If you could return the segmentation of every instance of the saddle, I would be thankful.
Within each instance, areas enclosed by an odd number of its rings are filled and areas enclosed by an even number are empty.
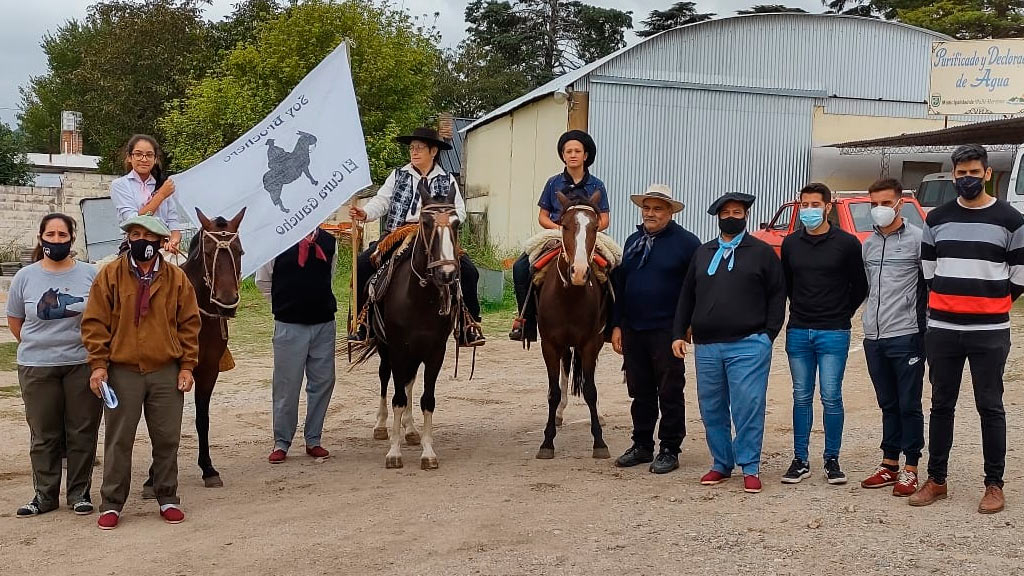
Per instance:
[[[557,259],[561,252],[562,248],[560,231],[554,230],[542,231],[527,241],[527,252],[533,274],[533,283],[538,284],[542,283],[550,264]],[[621,262],[622,250],[612,238],[602,233],[598,233],[593,260],[595,278],[602,284],[608,283],[608,274]]]
[[[407,224],[396,229],[379,241],[371,257],[371,261],[378,270],[369,278],[367,304],[379,302],[389,287],[395,265],[405,257],[409,255],[410,248],[415,239],[418,229],[418,224]]]

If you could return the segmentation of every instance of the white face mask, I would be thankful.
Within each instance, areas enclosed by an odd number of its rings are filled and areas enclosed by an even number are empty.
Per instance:
[[[897,212],[895,207],[881,206],[871,208],[870,215],[876,226],[880,228],[888,227],[895,220]]]

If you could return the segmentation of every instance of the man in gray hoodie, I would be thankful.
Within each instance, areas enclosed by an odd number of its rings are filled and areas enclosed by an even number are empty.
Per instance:
[[[893,487],[893,496],[906,497],[912,495],[918,487],[917,467],[924,444],[924,421],[921,401],[925,366],[923,343],[927,289],[920,266],[922,230],[903,219],[901,212],[904,204],[902,184],[898,180],[886,179],[874,183],[869,189],[875,230],[863,243],[863,259],[869,283],[869,292],[863,313],[864,349],[868,368],[882,413],[882,461],[873,474],[861,483],[862,488]],[[899,460],[901,452],[905,455],[905,469],[899,472]]]

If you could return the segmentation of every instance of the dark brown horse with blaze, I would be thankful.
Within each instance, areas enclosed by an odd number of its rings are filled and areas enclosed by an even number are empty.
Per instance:
[[[202,325],[199,336],[199,361],[193,372],[195,382],[196,424],[198,439],[198,464],[206,487],[222,487],[223,483],[210,458],[209,437],[210,416],[209,411],[212,394],[220,372],[234,366],[227,354],[228,332],[227,319],[235,316],[240,300],[240,279],[242,248],[237,231],[245,213],[245,207],[230,221],[218,216],[211,220],[196,208],[201,227],[190,243],[187,260],[181,267],[194,287],[201,314]],[[152,471],[144,486],[144,496],[152,496]]]
[[[420,219],[410,244],[397,249],[390,262],[384,265],[371,285],[369,321],[373,323],[374,338],[364,344],[355,365],[366,361],[375,351],[380,357],[381,411],[374,431],[376,438],[388,437],[380,433],[386,430],[386,398],[390,376],[394,377],[395,391],[392,401],[393,421],[390,433],[390,449],[386,456],[386,468],[403,468],[400,446],[404,427],[406,440],[412,445],[418,440],[422,447],[421,468],[425,470],[438,468],[438,459],[432,447],[432,417],[435,407],[435,385],[444,360],[448,339],[452,335],[461,309],[458,234],[456,212],[452,196],[441,203],[424,194]],[[420,402],[423,418],[422,432],[417,434],[411,418],[411,390],[420,365],[424,367],[424,387]]]
[[[594,458],[610,458],[610,453],[603,439],[602,427],[597,410],[597,391],[595,377],[597,359],[604,342],[604,331],[609,308],[604,287],[597,281],[593,270],[599,218],[595,207],[601,198],[597,192],[586,202],[574,202],[561,192],[556,195],[562,206],[562,247],[560,256],[547,265],[539,290],[537,308],[542,350],[548,373],[549,384],[548,401],[549,413],[542,444],[537,454],[538,459],[554,458],[554,438],[556,434],[556,420],[563,392],[560,382],[571,377],[571,389],[574,396],[582,393],[590,411]]]

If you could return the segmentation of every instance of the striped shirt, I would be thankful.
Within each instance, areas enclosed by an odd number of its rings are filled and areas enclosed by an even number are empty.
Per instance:
[[[996,200],[983,208],[966,208],[956,200],[936,208],[928,214],[923,232],[921,256],[923,273],[930,289],[928,327],[970,331],[1008,329],[1010,325],[1009,313],[1013,303],[1024,291],[1024,216],[1005,201]]]

